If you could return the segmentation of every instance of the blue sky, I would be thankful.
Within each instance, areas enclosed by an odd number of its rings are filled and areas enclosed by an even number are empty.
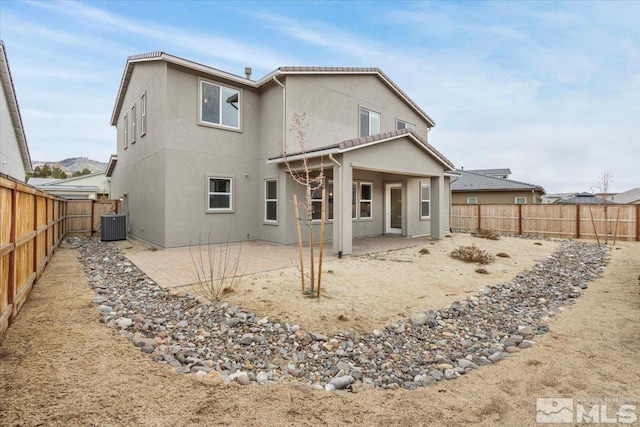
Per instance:
[[[127,56],[150,51],[162,51],[240,75],[250,65],[256,80],[281,65],[379,66],[437,122],[429,136],[430,142],[458,166],[466,169],[510,167],[512,179],[542,185],[548,193],[596,190],[602,172],[611,174],[610,191],[617,192],[640,186],[640,19],[640,2],[514,2],[276,2],[134,1],[48,2],[0,0],[0,37],[4,40],[31,153],[32,160],[53,161],[80,155],[105,162],[116,149],[115,129],[108,125]]]

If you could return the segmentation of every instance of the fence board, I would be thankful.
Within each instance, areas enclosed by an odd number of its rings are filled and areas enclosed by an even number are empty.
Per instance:
[[[452,205],[451,212],[451,225],[453,231],[473,231],[479,228],[490,228],[502,234],[517,234],[548,237],[569,238],[604,239],[605,235],[610,240],[631,240],[640,241],[640,205],[607,205],[606,217],[603,205],[562,205],[546,204],[544,205]]]

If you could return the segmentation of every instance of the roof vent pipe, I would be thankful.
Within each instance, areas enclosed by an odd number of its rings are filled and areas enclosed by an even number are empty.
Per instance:
[[[250,79],[252,73],[252,69],[249,67],[245,67],[244,71],[247,79]]]

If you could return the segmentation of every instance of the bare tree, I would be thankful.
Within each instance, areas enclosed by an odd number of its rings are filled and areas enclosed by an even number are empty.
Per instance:
[[[598,183],[598,185],[601,194],[604,201],[603,204],[605,219],[605,245],[608,244],[609,228],[608,208],[609,200],[609,186],[612,175],[605,171],[601,173]]]
[[[300,149],[301,165],[295,168],[287,157],[287,147],[283,145],[282,154],[289,176],[297,183],[305,187],[305,200],[299,202],[294,193],[294,206],[298,223],[298,238],[300,250],[300,266],[302,291],[306,294],[304,264],[302,254],[302,239],[299,224],[300,218],[298,212],[301,207],[306,214],[306,223],[309,233],[309,271],[310,286],[309,295],[319,297],[321,271],[318,271],[318,290],[316,294],[315,285],[316,278],[315,271],[314,240],[314,213],[320,213],[320,225],[321,229],[319,266],[322,266],[322,251],[324,235],[325,176],[322,158],[318,167],[312,167],[309,162],[308,153],[306,149],[306,130],[308,126],[305,114],[294,113],[292,117],[293,124],[289,130],[294,132]],[[312,195],[319,191],[322,195],[320,207],[321,212],[315,211]]]

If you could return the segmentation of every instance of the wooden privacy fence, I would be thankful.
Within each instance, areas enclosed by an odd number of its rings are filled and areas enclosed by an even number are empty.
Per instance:
[[[66,204],[64,200],[2,175],[0,179],[0,338],[25,302],[29,292],[37,278],[42,274],[53,253],[65,234],[65,214]]]
[[[119,200],[67,200],[66,225],[66,233],[68,237],[81,236],[91,236],[95,233],[100,232],[101,219],[101,215],[113,214],[117,214],[119,210]]]
[[[602,239],[606,234],[611,239],[640,241],[640,205],[608,205],[606,216],[603,205],[567,205],[543,204],[541,205],[452,205],[451,212],[451,225],[452,231],[473,231],[479,229],[492,229],[501,234],[524,235],[531,235],[544,237]]]

